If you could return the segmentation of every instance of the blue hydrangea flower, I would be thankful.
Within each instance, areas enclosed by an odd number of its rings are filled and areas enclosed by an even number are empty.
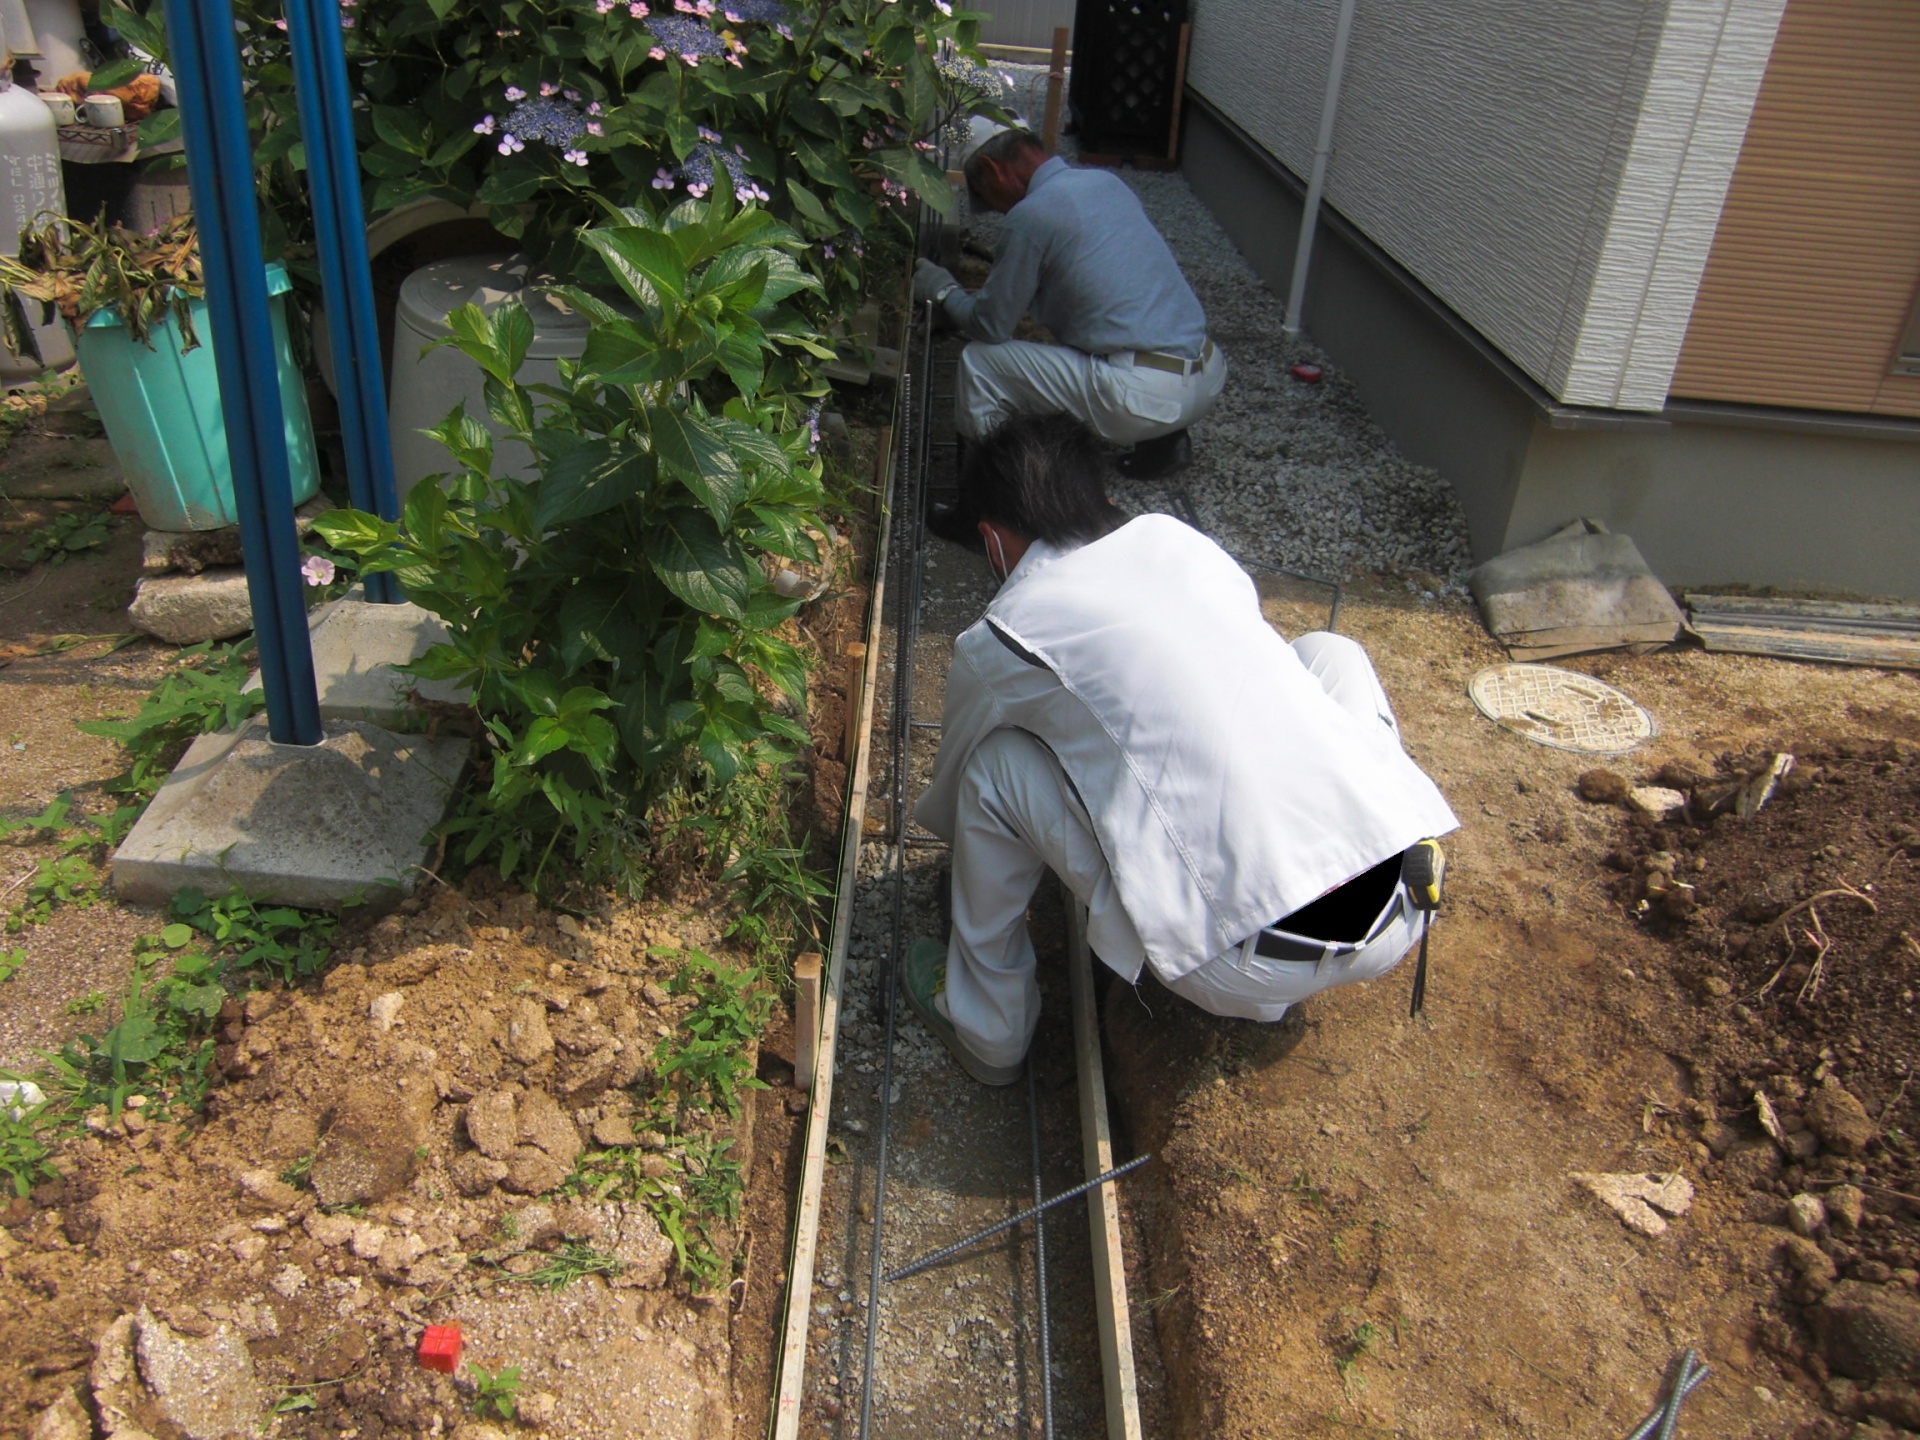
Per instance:
[[[679,169],[678,178],[686,182],[688,193],[697,198],[705,195],[714,183],[716,163],[729,174],[736,196],[742,200],[758,200],[764,202],[770,199],[769,193],[752,179],[747,170],[744,159],[736,152],[702,142],[691,151]]]
[[[579,107],[560,99],[544,97],[526,101],[516,106],[504,119],[503,128],[508,134],[523,140],[535,140],[559,150],[571,150],[586,131],[585,114]]]
[[[773,25],[791,24],[789,6],[780,0],[720,0],[718,7],[730,23],[761,23]]]
[[[702,20],[681,16],[649,16],[645,23],[648,29],[661,43],[659,48],[679,55],[686,63],[697,64],[702,58],[727,54],[726,42]]]

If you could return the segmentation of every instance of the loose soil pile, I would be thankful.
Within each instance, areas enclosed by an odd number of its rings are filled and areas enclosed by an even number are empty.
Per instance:
[[[1781,745],[1796,760],[1770,804],[1748,819],[1708,811],[1768,774],[1771,754],[1728,756],[1706,776],[1674,766],[1658,777],[1690,797],[1676,823],[1642,826],[1606,859],[1622,873],[1610,886],[1616,898],[1672,946],[1678,977],[1697,991],[1702,1007],[1695,1099],[1686,1114],[1699,1127],[1701,1172],[1740,1192],[1747,1218],[1792,1229],[1776,1269],[1789,1304],[1762,1328],[1762,1339],[1801,1386],[1848,1420],[1870,1415],[1920,1429],[1920,1394],[1912,1385],[1920,1355],[1920,1156],[1909,1089],[1920,1054],[1920,940],[1920,749],[1901,741],[1851,743],[1814,739]],[[1814,1425],[1809,1434],[1843,1433],[1836,1425]]]

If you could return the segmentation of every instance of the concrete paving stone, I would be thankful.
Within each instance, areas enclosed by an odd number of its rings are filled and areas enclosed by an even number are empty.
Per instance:
[[[210,568],[199,574],[142,577],[127,612],[135,628],[171,644],[186,645],[235,637],[254,628],[245,571],[237,567]]]
[[[185,885],[216,893],[233,886],[278,903],[333,909],[352,903],[390,905],[411,892],[428,849],[427,834],[442,816],[465,764],[468,741],[403,736],[360,722],[327,725],[324,742],[312,747],[275,745],[261,716],[238,730],[197,740],[114,857],[112,878],[122,900],[161,905]]]
[[[443,621],[411,602],[391,605],[368,603],[358,585],[345,596],[318,609],[309,623],[320,710],[325,723],[363,721],[395,731],[422,730],[434,705],[465,706],[469,691],[451,682],[422,681],[398,672],[395,667],[415,661],[448,636]],[[257,670],[247,683],[250,689],[261,684]],[[414,704],[410,696],[417,695],[421,705]]]

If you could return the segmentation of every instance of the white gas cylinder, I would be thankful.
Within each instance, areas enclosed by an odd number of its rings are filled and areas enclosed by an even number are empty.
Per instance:
[[[31,90],[12,84],[6,73],[0,73],[0,250],[13,257],[18,255],[22,230],[47,216],[65,216],[62,174],[53,112]],[[45,367],[63,370],[75,360],[73,346],[65,324],[57,315],[47,324],[38,323],[42,307],[37,302],[26,301],[27,316],[33,326]],[[18,356],[0,344],[0,383],[13,383],[35,378],[43,367],[30,356]]]

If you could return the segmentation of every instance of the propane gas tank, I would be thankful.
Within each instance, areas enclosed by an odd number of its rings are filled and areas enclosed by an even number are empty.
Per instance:
[[[9,66],[0,71],[0,250],[9,256],[18,255],[22,230],[47,216],[64,216],[64,200],[55,122],[51,111],[33,92],[11,83]],[[56,315],[50,324],[38,324],[41,306],[29,300],[25,306],[47,368],[64,369],[74,361],[74,350],[64,321]],[[43,365],[29,356],[18,356],[0,344],[0,383],[13,383],[37,377]]]

